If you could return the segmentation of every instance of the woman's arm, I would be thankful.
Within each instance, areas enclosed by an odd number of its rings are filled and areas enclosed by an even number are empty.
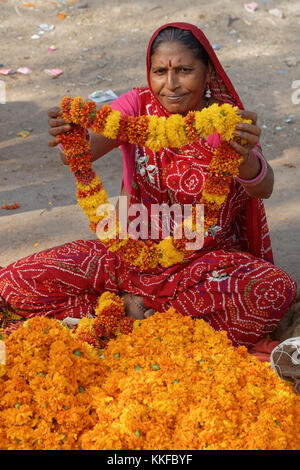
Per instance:
[[[243,186],[248,195],[252,197],[266,199],[270,197],[273,191],[274,181],[274,173],[270,165],[265,160],[266,166],[266,171],[263,178],[259,181],[257,183],[251,184],[250,181],[256,178],[260,174],[262,167],[260,160],[256,155],[256,152],[260,154],[264,158],[261,151],[260,147],[255,147],[255,152],[250,151],[247,158],[241,165],[239,169],[239,177],[246,182],[239,181]],[[249,183],[247,181],[248,179]]]
[[[243,118],[252,120],[252,124],[242,123],[237,124],[235,134],[236,138],[240,141],[240,139],[244,140],[246,144],[242,145],[234,139],[229,143],[234,149],[244,157],[244,161],[241,165],[239,171],[238,180],[243,186],[248,195],[252,197],[265,199],[270,197],[273,191],[274,179],[274,174],[272,169],[263,156],[260,148],[258,145],[261,132],[260,128],[256,125],[257,121],[257,116],[254,112],[240,111],[239,112]]]

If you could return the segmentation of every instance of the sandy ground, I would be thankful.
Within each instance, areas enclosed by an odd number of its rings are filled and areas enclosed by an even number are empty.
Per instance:
[[[299,0],[277,1],[273,0],[257,1],[258,9],[254,12],[246,11],[244,1],[214,0],[209,1],[193,0],[128,1],[122,0],[33,0],[34,6],[25,6],[26,2],[19,0],[0,0],[0,64],[0,68],[11,68],[14,73],[19,67],[29,67],[33,72],[28,75],[13,73],[6,76],[0,75],[0,85],[6,89],[6,104],[0,104],[0,205],[18,203],[20,208],[10,211],[0,209],[0,265],[4,266],[28,254],[73,240],[93,237],[86,219],[76,203],[74,178],[67,167],[62,166],[57,150],[47,147],[48,138],[47,110],[60,102],[64,95],[87,97],[96,90],[112,90],[118,95],[134,87],[146,84],[145,55],[148,40],[155,29],[165,22],[184,21],[196,24],[202,28],[213,45],[218,45],[217,55],[237,89],[247,109],[257,112],[263,132],[261,139],[266,157],[275,170],[275,184],[273,196],[265,202],[271,233],[276,264],[287,271],[300,283],[300,193],[300,81],[298,92],[294,87],[300,79],[300,45],[299,41],[300,11]],[[115,197],[119,194],[122,176],[121,152],[117,150],[99,160],[94,167],[103,180],[109,196]],[[62,69],[64,74],[54,80],[43,70],[55,67]],[[37,39],[32,39],[41,23],[52,27]],[[278,8],[285,15],[281,18],[272,14],[268,10]],[[30,134],[27,138],[17,137],[18,132],[26,130]],[[55,51],[48,51],[54,45]]]

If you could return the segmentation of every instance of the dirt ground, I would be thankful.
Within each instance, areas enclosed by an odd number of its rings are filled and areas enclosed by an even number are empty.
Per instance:
[[[12,74],[0,76],[0,86],[5,87],[6,103],[0,105],[0,205],[18,203],[20,208],[13,210],[0,209],[0,265],[4,266],[28,254],[73,240],[93,237],[85,217],[76,203],[74,178],[68,167],[62,165],[57,151],[47,146],[48,138],[47,110],[60,102],[64,95],[87,97],[96,90],[112,90],[118,95],[134,87],[146,84],[145,57],[147,43],[154,30],[162,24],[174,21],[186,21],[200,26],[215,47],[217,55],[237,89],[246,108],[257,113],[262,131],[262,142],[265,156],[275,171],[275,185],[272,197],[265,201],[276,264],[287,271],[300,283],[300,183],[300,95],[294,85],[300,86],[300,45],[299,41],[300,11],[300,0],[257,0],[258,8],[254,13],[246,10],[245,1],[213,0],[209,1],[193,0],[134,0],[33,0],[34,7],[22,0],[0,0],[0,68],[11,68]],[[119,195],[122,176],[122,160],[120,150],[115,150],[98,161],[93,167],[103,180],[109,196],[115,197]],[[60,68],[64,73],[54,80],[44,69]],[[32,74],[14,73],[20,66],[32,69]],[[268,11],[277,8],[284,16],[276,16]],[[30,132],[26,139],[16,135],[22,131]],[[43,30],[39,25],[49,25]]]

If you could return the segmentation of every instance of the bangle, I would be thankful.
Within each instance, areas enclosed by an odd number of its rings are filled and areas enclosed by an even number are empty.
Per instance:
[[[259,173],[255,178],[251,179],[243,179],[239,177],[236,177],[236,180],[243,184],[248,185],[256,185],[262,181],[266,175],[267,171],[267,164],[265,160],[262,155],[258,152],[254,150],[252,150],[252,152],[260,161],[261,168]]]

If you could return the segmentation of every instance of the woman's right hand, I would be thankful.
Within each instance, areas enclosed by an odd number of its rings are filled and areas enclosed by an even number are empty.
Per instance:
[[[49,127],[50,125],[49,134],[54,137],[53,138],[52,140],[48,141],[48,146],[53,147],[57,146],[59,143],[59,134],[61,134],[70,130],[71,130],[71,124],[67,123],[64,119],[61,118],[62,112],[61,108],[57,107],[52,107],[54,108],[49,109],[48,114],[49,120],[48,118]]]

